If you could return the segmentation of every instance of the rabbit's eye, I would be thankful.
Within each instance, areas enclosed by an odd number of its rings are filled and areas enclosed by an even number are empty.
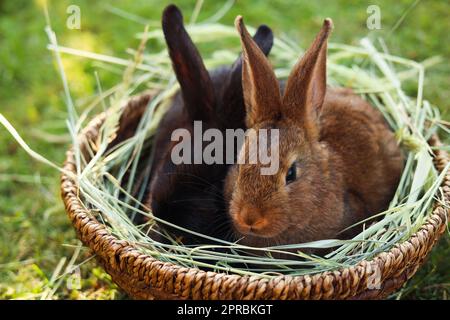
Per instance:
[[[296,163],[294,162],[289,169],[286,175],[286,184],[288,184],[292,182],[296,179]]]

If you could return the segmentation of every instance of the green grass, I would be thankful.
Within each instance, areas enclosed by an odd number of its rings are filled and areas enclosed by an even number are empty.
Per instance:
[[[40,298],[43,293],[52,298],[124,298],[104,273],[91,260],[81,266],[82,288],[67,288],[66,279],[58,283],[58,264],[66,257],[65,267],[74,253],[78,242],[63,209],[59,196],[58,172],[31,160],[17,145],[4,130],[0,129],[0,240],[0,298]],[[450,23],[447,17],[450,5],[444,1],[421,1],[411,8],[412,1],[346,1],[249,1],[236,3],[221,22],[231,25],[237,13],[244,15],[248,24],[255,25],[265,23],[272,27],[276,34],[287,33],[298,40],[304,48],[319,29],[323,18],[328,16],[333,18],[335,26],[332,42],[354,43],[367,34],[372,37],[383,37],[391,53],[420,61],[435,55],[444,56],[443,62],[426,72],[425,98],[440,108],[443,119],[449,120],[450,50],[448,35]],[[66,109],[63,99],[63,89],[52,55],[46,50],[45,20],[41,1],[10,1],[0,2],[0,110],[12,123],[33,149],[57,163],[62,163],[69,138],[65,127]],[[110,5],[143,18],[158,19],[167,1],[74,1],[49,1],[49,10],[53,28],[61,45],[129,58],[125,50],[137,47],[139,40],[133,36],[144,29],[142,25],[112,14]],[[427,263],[401,292],[401,298],[430,299],[447,298],[450,292],[450,237],[445,236],[436,247]],[[96,92],[94,71],[98,71],[103,88],[110,87],[120,80],[120,74],[109,71],[90,61],[70,56],[62,56],[74,100],[78,101]],[[365,27],[368,4],[377,4],[381,7],[382,30],[370,31]],[[81,9],[81,30],[70,30],[65,27],[66,9],[69,4],[78,4]],[[224,1],[206,1],[199,17],[200,21],[212,15],[223,5]],[[196,1],[174,1],[181,7],[188,19]],[[392,32],[392,28],[410,6],[411,9],[399,26]],[[81,250],[77,264],[89,257],[87,250]],[[407,89],[409,95],[416,95],[412,86]],[[48,288],[56,288],[54,294],[48,295]]]

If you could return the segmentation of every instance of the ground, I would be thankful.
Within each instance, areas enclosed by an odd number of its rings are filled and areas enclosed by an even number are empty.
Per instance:
[[[58,172],[33,160],[18,146],[4,129],[0,129],[0,298],[99,298],[110,299],[127,298],[114,285],[106,274],[90,260],[82,264],[80,269],[82,281],[80,285],[65,278],[59,281],[60,267],[66,268],[78,245],[75,234],[65,214],[59,195]],[[420,61],[436,55],[444,57],[441,63],[426,71],[425,98],[440,108],[443,119],[449,120],[450,54],[449,21],[450,3],[446,1],[351,1],[297,1],[291,0],[267,1],[237,1],[221,22],[231,25],[237,13],[244,15],[248,24],[265,23],[272,27],[276,34],[286,33],[299,40],[303,46],[310,42],[325,17],[332,17],[335,25],[332,41],[352,44],[367,34],[371,37],[383,37],[391,53]],[[63,88],[52,56],[46,48],[44,0],[7,0],[0,3],[0,110],[11,122],[32,148],[58,164],[62,163],[70,140],[65,127],[66,110],[63,99]],[[163,7],[170,2],[151,0],[127,1],[98,0],[47,1],[53,28],[57,33],[59,44],[127,58],[126,49],[137,47],[139,41],[133,35],[143,30],[143,25],[112,13],[116,8],[146,19],[159,19]],[[450,237],[445,235],[426,263],[396,298],[433,299],[448,298],[450,291]],[[94,71],[98,70],[103,87],[110,87],[120,79],[116,73],[110,72],[87,60],[66,56],[63,60],[73,97],[77,101],[95,93]],[[368,5],[378,5],[381,11],[381,30],[369,31],[366,26]],[[67,9],[73,3],[81,8],[81,30],[71,30],[66,27]],[[199,20],[213,15],[225,1],[205,1]],[[175,1],[189,18],[196,1]],[[76,263],[83,262],[88,256],[88,251],[82,248]],[[414,87],[407,88],[409,94],[414,95]]]

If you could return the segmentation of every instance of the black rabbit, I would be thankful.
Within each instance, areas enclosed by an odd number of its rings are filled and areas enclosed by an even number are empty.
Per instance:
[[[242,61],[240,56],[231,67],[223,67],[209,73],[205,67],[200,55],[184,27],[182,14],[176,6],[170,5],[163,11],[162,26],[169,53],[180,88],[167,112],[161,121],[154,140],[152,169],[150,174],[151,178],[147,203],[151,208],[154,216],[187,229],[218,238],[231,240],[230,222],[225,210],[223,195],[223,184],[229,166],[225,164],[185,164],[175,165],[171,158],[171,152],[175,144],[171,139],[172,132],[180,127],[188,130],[193,138],[193,129],[194,121],[201,121],[203,130],[214,128],[221,130],[241,128],[245,130],[245,110],[242,86]],[[261,24],[253,38],[266,56],[273,45],[273,35],[271,29]],[[209,243],[206,239],[159,224],[157,230],[165,230],[185,244]],[[157,232],[152,232],[151,237],[164,242],[164,237],[159,236]],[[194,158],[193,146],[190,157]],[[224,147],[224,157],[226,152]]]

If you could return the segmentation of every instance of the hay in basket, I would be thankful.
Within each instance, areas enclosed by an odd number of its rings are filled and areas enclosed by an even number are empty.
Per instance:
[[[449,210],[450,192],[449,162],[445,151],[448,147],[441,144],[437,136],[441,123],[438,110],[423,99],[424,69],[432,60],[419,63],[378,51],[369,38],[361,39],[359,47],[330,43],[328,57],[328,85],[350,87],[382,112],[407,156],[405,167],[400,183],[388,210],[377,215],[377,221],[363,221],[365,230],[351,240],[326,239],[310,243],[259,248],[267,253],[264,257],[239,254],[248,247],[216,239],[218,244],[193,247],[156,242],[147,235],[148,229],[156,219],[142,204],[148,179],[144,164],[148,164],[152,138],[157,126],[177,88],[167,51],[144,50],[147,39],[164,44],[162,31],[156,26],[138,35],[142,40],[131,61],[60,46],[53,31],[48,27],[49,49],[55,53],[66,93],[69,114],[68,125],[73,144],[68,153],[62,172],[61,188],[66,210],[82,242],[91,249],[113,280],[131,296],[137,298],[204,299],[326,299],[381,298],[396,290],[413,275],[446,227]],[[78,116],[70,96],[69,88],[60,59],[60,54],[71,54],[125,67],[122,83],[106,91],[102,91]],[[206,23],[188,25],[188,31],[196,44],[208,44],[210,48],[224,48],[223,43],[234,43],[229,48],[202,54],[209,69],[233,62],[240,49],[237,35],[233,27],[210,21]],[[270,57],[279,79],[286,78],[293,64],[302,53],[295,40],[284,36],[277,36]],[[417,82],[417,97],[408,97],[402,89],[403,82]],[[297,252],[299,259],[291,260],[273,258],[272,254],[286,251]],[[302,253],[302,248],[326,248],[329,252],[323,257]],[[144,225],[135,225],[132,220],[139,215],[148,217],[149,222]],[[86,120],[101,107],[103,112],[86,125]],[[13,129],[8,128],[24,147],[28,148]],[[27,149],[36,158],[47,160]],[[217,246],[229,251],[215,250]]]

